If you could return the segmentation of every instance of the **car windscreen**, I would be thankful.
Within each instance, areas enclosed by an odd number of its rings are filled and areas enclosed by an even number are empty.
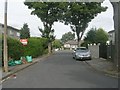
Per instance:
[[[75,50],[89,50],[86,48],[78,48]]]
[[[90,50],[86,49],[78,49],[80,50],[76,50],[76,52],[88,52]]]

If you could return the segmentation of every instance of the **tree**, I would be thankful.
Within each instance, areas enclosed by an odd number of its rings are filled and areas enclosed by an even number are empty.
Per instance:
[[[101,28],[99,28],[96,32],[96,43],[106,43],[107,40],[108,42],[108,33],[106,32]]]
[[[98,29],[94,28],[91,28],[89,32],[88,31],[86,38],[85,36],[84,41],[86,41],[88,43],[96,43],[96,30]]]
[[[62,45],[61,41],[56,39],[56,40],[53,41],[53,48],[61,48]]]
[[[44,27],[43,31],[40,27],[39,29],[43,35],[42,36],[47,38],[50,39],[50,34],[53,30],[52,31],[52,27],[54,23],[55,22],[56,22],[62,17],[63,11],[66,6],[64,3],[63,5],[64,1],[63,3],[55,2],[27,2],[27,1],[23,3],[28,6],[29,9],[33,9],[32,10],[31,14],[39,16],[37,17],[40,18],[43,23]],[[48,48],[50,48],[50,45],[49,47],[50,44],[48,44]],[[51,51],[52,50],[49,50],[49,54]],[[50,41],[52,40],[48,40]],[[52,42],[48,42],[50,43]]]
[[[75,38],[75,34],[71,32],[70,32],[63,34],[61,40],[63,43],[67,42],[69,40],[74,40]]]
[[[20,32],[20,39],[25,39],[30,38],[30,30],[29,32],[30,28],[29,30],[28,26],[26,22],[21,29]]]
[[[88,26],[89,22],[93,19],[94,19],[95,16],[97,16],[97,14],[102,12],[105,11],[106,11],[107,7],[103,7],[102,8],[101,3],[95,2],[70,2],[68,6],[67,10],[63,16],[63,22],[66,24],[70,24],[70,26],[72,30],[72,31],[76,32],[78,43],[78,47],[79,45],[79,43],[85,31],[85,30]]]
[[[107,39],[108,41],[108,36],[107,32],[106,32],[101,28],[97,29],[95,28],[91,28],[89,32],[88,32],[86,37],[84,39],[85,43],[89,44],[87,43],[92,44],[97,43],[95,44],[102,43],[106,43]]]

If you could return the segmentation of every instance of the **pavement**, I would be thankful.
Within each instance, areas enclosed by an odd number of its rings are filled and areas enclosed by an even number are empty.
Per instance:
[[[92,60],[86,61],[84,62],[86,63],[90,66],[97,71],[101,72],[112,77],[119,78],[120,78],[120,72],[118,72],[118,70],[113,63],[114,62],[112,62],[109,60],[108,60],[101,58],[93,58]]]
[[[113,77],[118,78],[120,77],[120,71],[119,73],[115,67],[112,62],[109,61],[104,59],[94,58],[94,59],[87,61],[83,61],[86,63],[94,69],[101,72],[105,73],[105,74]],[[22,64],[23,65],[10,66],[9,68],[9,72],[7,73],[3,72],[2,74],[2,78],[0,78],[1,83],[8,79],[9,77],[22,70],[40,61],[41,60],[45,60],[43,59],[49,57],[49,55],[45,55],[37,58],[34,58],[32,63]]]

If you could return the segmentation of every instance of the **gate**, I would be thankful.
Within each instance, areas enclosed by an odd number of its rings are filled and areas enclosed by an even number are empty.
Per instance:
[[[101,43],[99,46],[99,58],[102,58],[107,59],[107,47],[106,43]]]

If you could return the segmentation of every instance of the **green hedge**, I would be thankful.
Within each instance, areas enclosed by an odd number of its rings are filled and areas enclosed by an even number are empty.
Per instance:
[[[16,60],[19,60],[21,56],[25,56],[30,55],[34,58],[35,57],[37,57],[45,53],[47,53],[47,41],[48,43],[47,39],[43,38],[39,38],[33,37],[28,39],[28,44],[25,46],[22,45],[20,41],[16,39],[8,38],[8,56],[11,57]]]
[[[21,42],[16,39],[8,38],[8,56],[12,58],[17,60],[22,56],[24,55],[22,43],[21,45]]]
[[[31,57],[37,57],[45,53],[44,51],[46,51],[47,47],[47,39],[43,38],[36,38],[32,37],[34,38],[30,38],[29,37],[27,46],[24,46],[24,56],[31,55],[33,56]]]

